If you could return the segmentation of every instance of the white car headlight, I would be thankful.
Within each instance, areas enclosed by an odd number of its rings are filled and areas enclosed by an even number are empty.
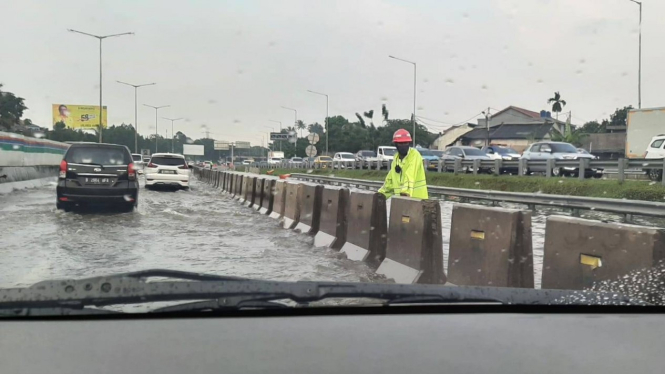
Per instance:
[[[577,159],[577,156],[571,155],[563,155],[562,158],[565,159]]]

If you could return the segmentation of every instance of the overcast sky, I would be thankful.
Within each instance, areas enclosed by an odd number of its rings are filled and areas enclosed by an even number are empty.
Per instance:
[[[637,106],[638,28],[638,5],[628,0],[359,0],[337,1],[295,0],[89,1],[0,0],[3,13],[0,64],[0,81],[6,89],[24,98],[29,109],[24,115],[40,125],[51,126],[51,103],[98,105],[98,40],[66,31],[71,28],[98,35],[133,31],[136,35],[105,39],[103,93],[111,124],[134,123],[134,89],[116,83],[116,79],[136,84],[156,82],[155,86],[139,89],[139,132],[154,132],[155,111],[140,104],[171,105],[159,117],[186,117],[175,126],[192,138],[203,137],[202,125],[207,125],[213,138],[221,140],[246,140],[258,145],[270,127],[293,124],[294,113],[280,107],[287,106],[298,109],[298,118],[308,123],[324,121],[326,98],[308,93],[307,89],[330,94],[330,115],[343,115],[352,120],[355,113],[374,109],[379,115],[382,102],[387,104],[392,118],[411,118],[413,87],[413,66],[388,58],[390,54],[418,63],[417,112],[432,131],[438,131],[450,124],[473,120],[485,108],[501,109],[511,104],[535,111],[547,108],[546,100],[560,90],[576,124],[609,116],[615,108],[630,104]],[[665,26],[660,19],[665,12],[665,1],[644,0],[642,107],[664,106],[661,89],[665,84],[662,68],[665,51],[660,45],[665,38]],[[159,130],[162,135],[168,122],[159,118]]]

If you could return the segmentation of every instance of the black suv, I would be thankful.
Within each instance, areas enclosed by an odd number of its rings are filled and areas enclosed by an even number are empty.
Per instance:
[[[70,146],[61,162],[57,190],[57,209],[69,210],[77,205],[94,204],[106,204],[120,207],[125,211],[132,211],[137,205],[139,184],[136,177],[132,156],[128,148],[122,145],[97,143],[75,143]]]

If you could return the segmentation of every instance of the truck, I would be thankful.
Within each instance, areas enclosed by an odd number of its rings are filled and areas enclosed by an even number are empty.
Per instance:
[[[646,151],[650,144],[653,137],[665,133],[665,107],[658,108],[630,109],[627,115],[625,153],[626,158],[645,158]]]
[[[278,151],[272,151],[268,153],[268,157],[269,159],[276,158],[284,159],[285,155],[284,156],[284,152]]]
[[[397,150],[396,147],[392,146],[379,146],[377,149],[377,159],[382,162],[382,166],[387,166],[389,163],[389,161],[393,160],[395,154]]]

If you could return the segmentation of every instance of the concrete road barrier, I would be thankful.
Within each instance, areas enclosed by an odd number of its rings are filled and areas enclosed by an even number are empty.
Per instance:
[[[285,180],[275,180],[273,199],[273,204],[272,211],[269,216],[276,219],[281,219],[284,217],[286,196],[286,186],[287,184]]]
[[[408,283],[442,284],[447,282],[443,267],[443,251],[440,203],[436,200],[422,200],[404,197],[392,197],[391,210],[388,228],[388,240],[385,258],[376,272],[394,280],[398,283]]]
[[[378,266],[385,257],[387,238],[387,223],[386,200],[384,195],[374,192],[354,191],[349,194],[348,203],[346,207],[347,217],[347,230],[346,241],[341,249],[349,259],[357,261],[366,261],[373,265]]]
[[[276,179],[271,178],[267,178],[267,176],[264,180],[263,189],[262,195],[261,206],[259,210],[260,213],[268,215],[272,213],[273,209],[273,203],[275,192]]]
[[[256,177],[256,180],[254,190],[251,207],[256,210],[260,210],[261,206],[261,201],[263,197],[263,185],[265,181],[265,177]]]
[[[452,212],[447,281],[456,285],[534,288],[534,282],[531,219],[531,212],[512,209],[496,208],[466,204],[454,204]]]
[[[243,196],[242,203],[243,205],[251,207],[253,198],[254,191],[256,180],[256,175],[246,175],[245,178]]]
[[[319,227],[319,230],[314,239],[314,246],[334,248],[340,250],[346,241],[347,221],[347,213],[346,211],[349,198],[349,189],[327,186],[322,191],[321,207]]]
[[[233,198],[237,200],[241,199],[243,195],[242,196],[242,191],[244,175],[240,174],[237,174],[235,180],[234,193]]]
[[[221,172],[220,171],[216,171],[215,174],[214,186],[216,189],[219,185],[221,174]]]
[[[229,183],[229,188],[228,190],[229,194],[233,196],[235,192],[235,186],[236,180],[235,182],[236,177],[236,173],[231,173]]]
[[[299,195],[302,191],[301,187],[301,183],[293,182],[286,182],[284,206],[283,227],[287,229],[293,229],[298,224],[300,216],[300,203],[301,199]]]
[[[615,223],[609,223],[572,217],[552,216],[547,219],[546,228],[541,289],[567,289],[578,290],[591,287],[595,282],[615,279],[633,271],[651,268],[665,258],[665,229]]]
[[[223,182],[223,186],[222,188],[224,192],[228,193],[228,184],[230,177],[230,172],[226,171],[222,173],[224,174]]]
[[[299,219],[295,229],[300,232],[312,235],[316,234],[319,231],[323,185],[304,183],[300,183],[301,187],[299,203],[300,210]]]

